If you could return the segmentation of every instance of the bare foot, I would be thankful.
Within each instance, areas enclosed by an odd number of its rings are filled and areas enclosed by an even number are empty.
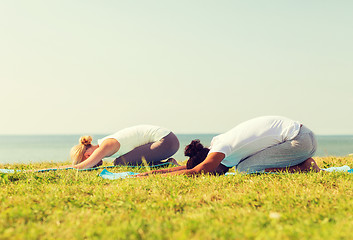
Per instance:
[[[103,165],[103,161],[102,160],[94,166],[91,168],[95,168],[100,166]]]
[[[168,158],[166,162],[172,163],[173,164],[177,166],[181,166],[180,165],[174,158],[169,158],[169,160]]]
[[[288,172],[292,173],[297,172],[308,172],[312,171],[314,172],[318,172],[322,171],[318,166],[314,160],[313,158],[310,158],[297,165],[289,167],[283,168],[271,168],[265,169],[265,172]]]
[[[309,171],[318,172],[322,171],[318,166],[313,158],[310,158],[306,160],[302,163],[297,166],[300,166],[301,170],[305,172],[305,171]]]

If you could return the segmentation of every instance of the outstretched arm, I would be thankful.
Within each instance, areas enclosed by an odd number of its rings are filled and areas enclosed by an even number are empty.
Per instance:
[[[193,174],[202,174],[210,173],[214,172],[221,163],[224,158],[225,158],[225,154],[224,153],[216,152],[212,152],[214,153],[210,153],[203,162],[193,168]]]
[[[225,157],[225,154],[217,152],[215,152],[209,154],[204,161],[192,169],[186,169],[185,165],[180,167],[184,167],[182,168],[179,167],[173,168],[172,167],[173,171],[161,172],[159,173],[162,173],[170,175],[179,175],[183,174],[192,176],[193,175],[198,175],[203,173],[207,173],[214,172],[221,162]],[[149,174],[143,175],[136,175],[139,176],[146,176],[152,173],[150,172]]]
[[[214,153],[210,153],[203,162],[193,168],[194,169],[183,170],[176,172],[170,173],[170,175],[177,175],[184,174],[193,176],[194,175],[204,174],[214,172],[219,165],[220,165],[221,161],[225,158],[225,154],[218,152],[212,152]]]
[[[137,175],[137,177],[141,177],[146,176],[153,174],[163,174],[173,172],[184,170],[186,169],[186,166],[180,166],[176,167],[170,168],[165,169],[155,170],[148,172],[142,173]]]
[[[34,172],[46,170],[61,169],[69,168],[84,169],[90,168],[95,166],[105,157],[110,156],[117,152],[120,148],[120,143],[115,139],[109,139],[111,138],[104,140],[102,144],[85,160],[79,164],[75,165],[67,165],[61,166],[54,168],[50,168],[35,170],[27,170],[27,172]]]
[[[104,140],[102,144],[85,160],[82,162],[76,165],[72,166],[74,168],[81,169],[85,169],[90,168],[96,165],[104,158],[108,156],[110,156],[119,150],[120,146],[120,144],[117,140],[109,138],[109,139]]]

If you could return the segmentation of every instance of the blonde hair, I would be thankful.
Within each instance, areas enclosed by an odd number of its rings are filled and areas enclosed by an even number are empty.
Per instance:
[[[79,164],[82,160],[87,149],[91,146],[92,138],[91,136],[82,136],[79,140],[79,144],[71,148],[70,155],[73,165]]]

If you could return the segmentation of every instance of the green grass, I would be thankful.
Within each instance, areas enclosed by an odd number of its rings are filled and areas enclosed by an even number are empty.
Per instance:
[[[96,175],[101,171],[81,172],[70,170],[41,173],[28,173],[0,174],[0,239],[272,239],[352,239],[351,230],[353,226],[352,201],[353,197],[353,174],[341,173],[277,174],[222,176],[203,176],[194,178],[182,176],[157,176],[139,179],[105,180]],[[320,167],[341,166],[346,164],[352,167],[353,157],[329,157],[316,159]],[[32,165],[0,165],[0,168],[9,168],[30,169],[56,166],[53,164],[34,164]],[[109,171],[131,171],[126,168],[114,168]]]

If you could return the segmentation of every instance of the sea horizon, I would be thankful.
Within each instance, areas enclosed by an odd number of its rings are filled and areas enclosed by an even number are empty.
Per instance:
[[[72,146],[76,145],[81,134],[0,134],[0,164],[34,163],[43,162],[65,162],[69,161],[69,152]],[[316,157],[335,156],[346,156],[353,153],[353,135],[349,134],[345,135],[340,135],[316,135],[318,143],[318,148],[315,154]],[[180,147],[178,151],[174,156],[177,161],[182,162],[187,159],[183,153],[185,146],[189,144],[194,139],[199,139],[204,146],[209,147],[211,141],[214,136],[218,135],[218,133],[179,134],[177,132],[176,134],[180,142]],[[98,139],[108,135],[106,134],[90,134],[93,138],[93,144],[96,144]],[[113,159],[106,159],[109,161]]]

